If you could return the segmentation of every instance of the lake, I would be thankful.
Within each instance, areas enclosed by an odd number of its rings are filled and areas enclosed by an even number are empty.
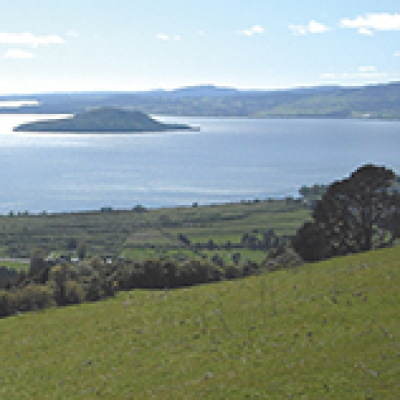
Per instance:
[[[11,128],[22,123],[51,117],[32,115],[0,115],[0,213],[5,214],[10,211],[53,212],[99,209],[108,206],[116,208],[131,208],[139,204],[148,207],[154,207],[229,202],[259,198],[296,196],[301,185],[311,185],[315,183],[328,183],[346,176],[364,163],[374,163],[392,168],[396,173],[400,173],[400,121],[283,119],[208,118],[188,117],[159,117],[161,121],[183,123],[200,127],[201,132],[179,132],[134,134],[60,134],[14,133]]]

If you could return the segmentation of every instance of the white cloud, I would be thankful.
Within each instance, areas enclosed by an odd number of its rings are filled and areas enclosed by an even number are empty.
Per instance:
[[[301,25],[289,25],[289,29],[291,30],[294,35],[306,35],[307,33],[307,28],[305,26]]]
[[[400,51],[395,51],[394,55],[396,56],[400,56]]]
[[[255,25],[252,27],[252,31],[255,33],[261,34],[264,33],[264,28],[262,26],[258,25]]]
[[[359,28],[358,31],[360,34],[368,36],[372,36],[373,35],[373,31],[370,29],[363,27],[361,28]]]
[[[26,32],[18,34],[4,32],[0,32],[0,44],[9,44],[28,45],[35,48],[41,45],[57,44],[61,44],[65,43],[64,39],[59,36],[55,35],[40,36],[36,36],[30,32]]]
[[[33,53],[17,49],[10,49],[5,53],[3,57],[7,59],[30,59],[34,58],[34,54]]]
[[[370,71],[364,72],[360,71],[356,73],[344,73],[340,76],[343,78],[347,78],[345,79],[352,78],[374,78],[372,79],[381,78],[386,78],[390,75],[389,74],[385,72],[379,73],[375,71],[373,72],[368,72]]]
[[[289,25],[289,29],[291,30],[294,35],[306,35],[309,33],[323,33],[329,31],[330,29],[328,26],[318,22],[314,20],[310,20],[308,24],[309,25]]]
[[[170,37],[168,35],[162,34],[157,34],[156,38],[160,40],[166,41],[170,40]]]
[[[239,31],[239,35],[240,34],[250,37],[256,34],[263,34],[265,31],[263,27],[259,25],[254,25],[249,29],[247,29]]]
[[[319,75],[320,79],[329,81],[341,79],[347,80],[370,79],[379,79],[388,78],[394,75],[386,72],[378,72],[375,66],[362,66],[358,68],[357,72],[330,73],[323,73]]]
[[[333,73],[324,73],[320,75],[320,78],[327,80],[331,80],[336,78],[336,75]]]
[[[74,38],[78,38],[79,37],[79,33],[73,30],[71,30],[67,32],[67,36]]]
[[[323,33],[327,31],[329,31],[329,27],[321,23],[319,23],[313,20],[312,19],[309,23],[308,28],[309,32],[312,33]]]
[[[200,36],[204,36],[205,34],[203,30],[200,30],[196,33]]]
[[[174,35],[172,36],[165,34],[160,33],[156,35],[156,38],[163,41],[180,41],[181,39],[182,38],[178,35]]]
[[[340,21],[340,28],[348,28],[357,29],[360,34],[368,35],[372,35],[375,30],[381,31],[385,31],[400,30],[400,14],[379,13],[381,14],[368,14],[365,16],[358,16],[354,19],[344,18]]]
[[[361,66],[358,68],[358,72],[364,73],[367,72],[374,72],[376,71],[376,67],[372,66]]]

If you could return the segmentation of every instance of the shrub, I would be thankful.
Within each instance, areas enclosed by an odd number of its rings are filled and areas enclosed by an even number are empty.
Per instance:
[[[68,265],[57,265],[50,270],[48,283],[52,288],[54,292],[54,298],[58,305],[62,305],[71,304],[68,300],[67,291],[67,286],[70,281],[76,279],[76,275],[75,271]]]
[[[278,248],[270,252],[269,256],[264,265],[267,269],[271,271],[279,269],[295,267],[303,264],[304,262],[300,256],[295,250],[290,247],[283,246],[279,246]]]
[[[35,249],[32,253],[30,259],[30,268],[29,273],[33,275],[39,272],[45,265],[45,260],[46,254],[44,250],[42,249]]]
[[[67,281],[65,285],[65,303],[68,304],[78,304],[82,303],[85,299],[86,295],[84,290],[80,284],[75,281]]]
[[[28,285],[14,293],[16,296],[14,305],[15,311],[25,311],[38,310],[51,307],[55,305],[54,299],[53,297],[54,293],[52,289],[49,285]]]
[[[235,279],[239,278],[243,276],[243,272],[242,267],[237,264],[233,265],[231,264],[229,264],[224,267],[225,274],[225,278],[228,279]]]
[[[0,317],[3,317],[8,316],[16,312],[15,303],[16,301],[14,292],[2,290],[0,290]]]

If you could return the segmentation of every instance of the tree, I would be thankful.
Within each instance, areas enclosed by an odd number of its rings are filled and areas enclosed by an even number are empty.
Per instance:
[[[313,261],[339,255],[366,251],[377,248],[390,246],[399,235],[399,195],[388,191],[395,177],[393,170],[369,164],[359,168],[347,178],[341,181],[336,181],[328,187],[327,192],[316,205],[313,212],[311,222],[306,222],[298,231],[292,241],[292,246],[301,256],[304,260]]]
[[[87,249],[87,247],[85,243],[80,243],[78,247],[77,254],[78,254],[78,258],[82,260],[86,257]]]
[[[39,249],[34,249],[31,254],[30,261],[30,268],[29,272],[33,275],[37,274],[40,270],[44,268],[45,264],[45,259],[46,255],[45,250],[37,248]]]
[[[78,245],[78,240],[75,238],[69,238],[67,242],[67,249],[69,250],[73,250],[77,249]]]

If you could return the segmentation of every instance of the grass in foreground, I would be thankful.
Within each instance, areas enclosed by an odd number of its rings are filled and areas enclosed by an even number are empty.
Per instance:
[[[121,294],[109,301],[22,315],[0,320],[0,352],[2,359],[0,370],[0,398],[11,399],[111,399],[223,399],[265,398],[270,399],[299,398],[322,399],[400,399],[400,260],[400,247],[306,265],[296,270],[278,272],[240,280],[167,291],[137,290]]]

